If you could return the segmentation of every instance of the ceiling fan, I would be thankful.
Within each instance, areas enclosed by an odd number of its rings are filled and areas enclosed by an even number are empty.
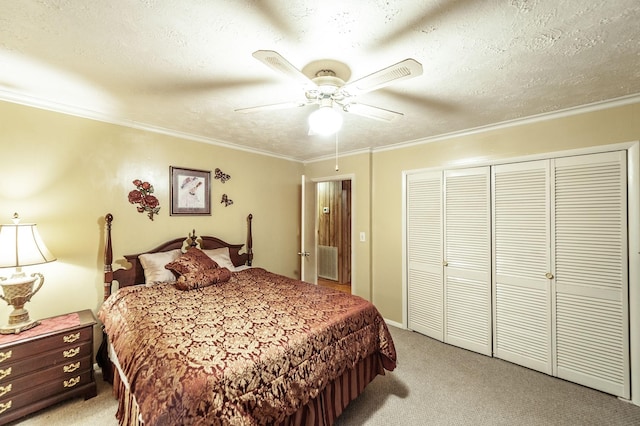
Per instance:
[[[402,113],[361,103],[355,101],[357,96],[386,86],[399,81],[422,75],[422,65],[414,59],[407,59],[351,82],[346,82],[350,76],[350,70],[346,65],[338,61],[331,60],[315,61],[305,67],[302,71],[296,68],[280,54],[271,50],[258,50],[252,54],[257,59],[273,69],[286,75],[301,84],[304,90],[304,100],[286,102],[236,109],[235,112],[248,113],[260,111],[299,107],[316,104],[321,107],[310,116],[310,122],[317,113],[338,114],[341,125],[342,116],[337,113],[336,109],[373,119],[390,122],[402,116]],[[324,134],[334,133],[338,129],[331,129]]]

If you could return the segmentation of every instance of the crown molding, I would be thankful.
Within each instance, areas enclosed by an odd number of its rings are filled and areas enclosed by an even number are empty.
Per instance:
[[[323,161],[366,153],[375,153],[406,148],[413,146],[442,141],[453,138],[467,136],[496,130],[543,121],[633,104],[640,103],[640,93],[565,109],[492,124],[399,143],[379,148],[368,148],[340,153],[339,155],[331,154],[309,159],[301,159],[283,155],[255,148],[251,148],[226,141],[183,132],[126,119],[105,113],[84,108],[60,103],[0,89],[0,100],[74,116],[160,134],[164,135],[251,153],[306,164]]]
[[[405,148],[413,146],[442,141],[449,139],[477,134],[511,127],[523,125],[591,112],[623,106],[636,103],[640,103],[640,94],[634,94],[609,100],[596,102],[560,110],[535,115],[501,122],[453,132],[415,140],[409,141],[378,148],[371,150],[375,153]]]
[[[193,141],[256,154],[263,155],[296,162],[301,162],[301,160],[291,157],[277,154],[255,148],[251,148],[226,141],[174,130],[122,118],[109,114],[92,110],[85,108],[56,102],[0,89],[0,101],[4,101],[54,112],[121,126],[165,135]]]
[[[306,165],[307,164],[324,161],[329,160],[335,160],[336,158],[340,159],[345,157],[363,154],[369,154],[374,151],[370,148],[362,149],[344,152],[337,155],[335,154],[331,154],[318,157],[312,159],[302,160],[301,162]]]

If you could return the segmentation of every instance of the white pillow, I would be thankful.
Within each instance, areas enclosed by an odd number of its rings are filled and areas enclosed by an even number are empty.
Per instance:
[[[182,253],[180,249],[176,249],[168,251],[155,253],[146,253],[138,256],[139,260],[144,271],[146,285],[150,285],[161,282],[172,282],[176,281],[176,278],[172,271],[165,268],[165,265],[177,259]]]
[[[224,248],[201,250],[206,254],[213,260],[222,268],[225,267],[231,271],[235,271],[235,267],[231,260],[228,247],[222,247]]]

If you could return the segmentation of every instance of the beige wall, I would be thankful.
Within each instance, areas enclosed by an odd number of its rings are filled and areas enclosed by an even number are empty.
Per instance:
[[[402,323],[402,172],[410,170],[439,167],[460,167],[557,151],[640,140],[640,103],[481,132],[394,150],[349,155],[340,159],[338,172],[332,159],[301,164],[285,160],[51,112],[0,101],[0,141],[3,149],[0,158],[0,222],[7,223],[14,211],[19,212],[25,222],[37,222],[43,237],[59,261],[31,268],[45,273],[47,283],[27,306],[33,317],[39,318],[84,308],[97,310],[102,300],[103,215],[108,212],[114,213],[114,254],[116,258],[147,249],[165,240],[186,234],[194,228],[200,234],[216,235],[230,242],[245,242],[245,215],[253,212],[255,264],[288,276],[297,277],[299,268],[298,250],[299,232],[299,207],[300,177],[302,173],[315,180],[353,178],[354,263],[353,292],[374,302],[384,317]],[[219,167],[233,178],[224,184],[212,179],[212,216],[169,217],[169,165],[211,170]],[[163,208],[153,222],[127,202],[127,194],[133,187],[131,181],[136,178],[151,181]],[[219,202],[222,193],[227,193],[235,203],[226,209]],[[10,309],[3,303],[0,307],[0,322],[5,320]],[[361,243],[357,237],[363,231],[367,240]],[[11,270],[0,270],[4,276]]]
[[[488,131],[405,148],[374,153],[372,167],[372,233],[375,237],[372,253],[372,300],[386,319],[402,323],[402,173],[409,170],[446,167],[451,168],[473,165],[543,153],[640,140],[640,103],[625,106]]]
[[[58,260],[50,264],[28,267],[25,271],[41,271],[46,277],[45,285],[27,306],[33,318],[41,318],[81,309],[97,310],[102,302],[104,214],[110,211],[115,217],[113,224],[114,258],[149,249],[166,240],[186,235],[194,228],[199,235],[214,235],[233,243],[244,243],[246,239],[246,215],[254,214],[253,225],[255,264],[284,275],[295,276],[298,266],[296,228],[290,225],[298,222],[298,210],[290,208],[299,200],[299,177],[303,169],[300,163],[90,120],[0,101],[0,223],[9,223],[14,212],[18,212],[25,222],[36,222],[44,240]],[[212,178],[212,216],[169,216],[169,169],[171,165],[213,171],[217,166],[232,177],[224,184]],[[162,209],[152,222],[133,205],[128,203],[127,194],[134,188],[132,182],[136,178],[152,182]],[[10,308],[0,301],[0,322],[6,321]],[[226,208],[219,202],[225,192],[235,203]],[[10,276],[11,269],[1,269],[0,276]]]

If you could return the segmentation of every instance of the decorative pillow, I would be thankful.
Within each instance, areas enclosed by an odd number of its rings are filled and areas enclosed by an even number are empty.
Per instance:
[[[231,277],[231,271],[226,268],[215,268],[189,272],[182,275],[175,281],[175,287],[180,290],[191,290],[206,287],[214,284],[228,281]]]
[[[218,264],[221,268],[224,267],[231,271],[235,270],[235,266],[231,260],[228,247],[224,247],[222,248],[213,249],[209,249],[201,250],[207,255]]]
[[[181,249],[175,249],[169,251],[153,253],[147,253],[139,255],[138,258],[143,269],[145,277],[145,281],[147,285],[152,285],[161,282],[172,282],[176,280],[175,276],[170,270],[165,269],[165,265],[177,259],[181,254]]]
[[[199,249],[191,246],[186,252],[176,259],[164,266],[165,268],[170,270],[179,275],[183,275],[190,272],[195,272],[210,269],[218,268],[217,263]]]

